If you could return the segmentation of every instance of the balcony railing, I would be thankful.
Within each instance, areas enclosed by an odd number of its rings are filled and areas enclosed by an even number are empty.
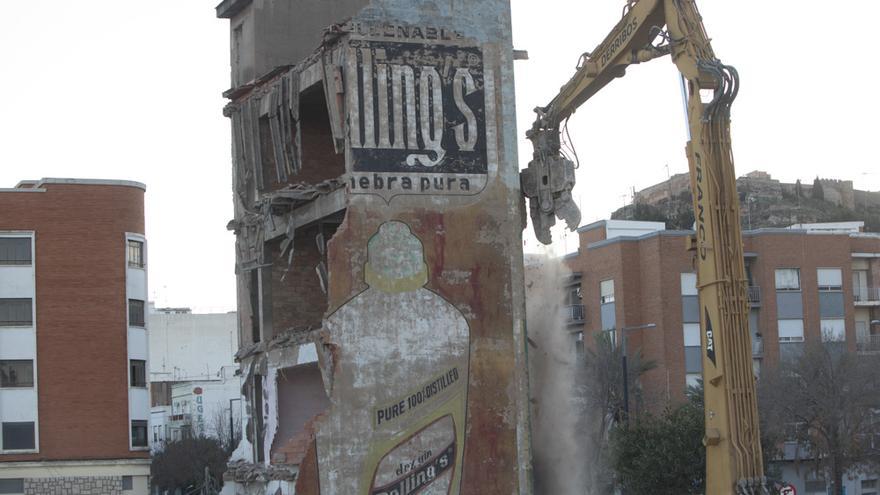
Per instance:
[[[759,286],[748,286],[748,295],[749,303],[756,306],[761,304],[761,291]]]
[[[189,414],[177,414],[169,416],[169,422],[174,423],[182,422],[187,423],[191,422],[191,415]]]
[[[585,319],[585,314],[584,305],[570,305],[563,308],[565,321],[569,324],[583,323]]]
[[[857,338],[857,350],[860,352],[873,353],[880,352],[880,333],[875,335],[862,335]]]
[[[880,303],[880,288],[876,287],[854,287],[854,301],[857,303]]]

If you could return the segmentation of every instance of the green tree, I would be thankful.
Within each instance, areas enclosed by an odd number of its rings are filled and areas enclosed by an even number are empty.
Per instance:
[[[222,480],[222,475],[226,467],[227,455],[220,441],[216,439],[207,437],[194,437],[170,443],[160,452],[152,457],[151,468],[152,484],[162,490],[168,490],[172,492],[179,487],[185,493],[189,490],[203,486],[205,479],[205,468],[207,467],[213,480]],[[217,481],[217,486],[222,483]]]
[[[702,443],[704,432],[704,416],[702,400],[702,389],[691,389],[689,393],[687,402],[677,407],[668,409],[659,417],[645,415],[627,427],[614,428],[611,437],[611,459],[618,483],[625,493],[636,495],[665,495],[702,494],[705,474],[705,448]]]
[[[593,447],[592,458],[586,460],[588,484],[603,493],[610,490],[614,482],[609,465],[610,451],[609,436],[624,421],[624,412],[622,350],[612,337],[615,330],[598,332],[595,336],[594,346],[586,351],[584,362],[586,366],[585,394],[586,398],[589,442]],[[654,362],[643,359],[640,350],[630,348],[627,357],[627,374],[629,397],[629,414],[631,422],[638,418],[643,407],[644,398],[638,383],[639,377],[656,366]]]

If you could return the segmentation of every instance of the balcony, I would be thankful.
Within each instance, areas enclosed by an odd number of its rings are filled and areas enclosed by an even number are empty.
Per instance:
[[[863,335],[858,337],[856,344],[858,353],[880,353],[880,334],[876,334],[874,335]]]
[[[190,414],[176,414],[168,417],[168,421],[175,426],[179,426],[180,423],[189,424],[193,421]]]
[[[876,287],[855,287],[853,295],[855,305],[860,306],[880,306],[880,288]]]
[[[584,305],[570,305],[564,307],[563,312],[563,316],[567,324],[571,325],[578,324],[583,324],[585,319],[585,314]]]
[[[748,286],[748,299],[751,306],[761,306],[761,291],[759,286]]]

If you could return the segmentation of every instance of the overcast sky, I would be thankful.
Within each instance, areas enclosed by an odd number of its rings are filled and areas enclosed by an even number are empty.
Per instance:
[[[46,177],[82,177],[138,180],[147,184],[146,204],[150,293],[160,306],[190,306],[198,311],[225,311],[235,309],[233,235],[224,229],[232,215],[229,123],[222,115],[222,91],[229,87],[228,21],[214,18],[215,1],[197,0],[123,1],[3,0],[4,27],[0,32],[0,91],[5,96],[0,123],[0,187],[13,187],[19,180]],[[733,108],[733,143],[738,175],[759,168],[786,182],[818,176],[853,180],[858,189],[880,190],[880,170],[875,149],[880,99],[874,91],[877,72],[873,32],[880,6],[875,2],[848,0],[806,2],[791,0],[705,0],[699,4],[717,56],[740,71],[742,88]],[[629,68],[627,76],[613,82],[575,113],[569,126],[581,163],[575,197],[583,208],[584,223],[603,218],[630,199],[630,188],[642,189],[673,174],[686,171],[685,126],[677,72],[668,58]],[[546,104],[572,74],[580,53],[593,50],[621,16],[622,0],[513,0],[515,48],[529,50],[530,60],[515,62],[519,136],[533,121],[532,107]],[[520,140],[520,164],[524,167],[531,157],[530,143]],[[567,251],[573,247],[573,237],[567,236]]]

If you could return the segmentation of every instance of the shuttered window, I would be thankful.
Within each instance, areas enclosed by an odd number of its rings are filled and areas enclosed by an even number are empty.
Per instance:
[[[35,447],[35,435],[34,422],[2,422],[2,450],[33,450]]]
[[[29,265],[32,263],[31,248],[31,238],[27,237],[0,237],[0,265]]]
[[[8,299],[0,299],[0,327],[19,326],[32,326],[33,321],[32,310],[32,300],[29,298],[20,298]]]
[[[845,339],[845,320],[841,318],[837,319],[822,319],[820,323],[822,338],[823,342],[843,342]]]
[[[685,296],[694,296],[698,295],[697,286],[697,277],[696,273],[681,273],[681,294]]]
[[[614,302],[614,280],[607,280],[600,282],[600,303],[603,304]]]
[[[795,268],[785,268],[775,270],[775,284],[777,290],[800,290],[800,284],[799,269]]]
[[[778,333],[780,342],[802,342],[804,339],[804,334],[803,332],[804,328],[802,319],[789,319],[785,320],[778,320]]]
[[[821,291],[838,291],[842,290],[842,271],[838,268],[819,268],[817,271],[817,275],[818,289]]]
[[[145,313],[144,300],[129,299],[129,326],[145,327]]]
[[[0,360],[0,388],[25,388],[34,386],[33,360]]]

